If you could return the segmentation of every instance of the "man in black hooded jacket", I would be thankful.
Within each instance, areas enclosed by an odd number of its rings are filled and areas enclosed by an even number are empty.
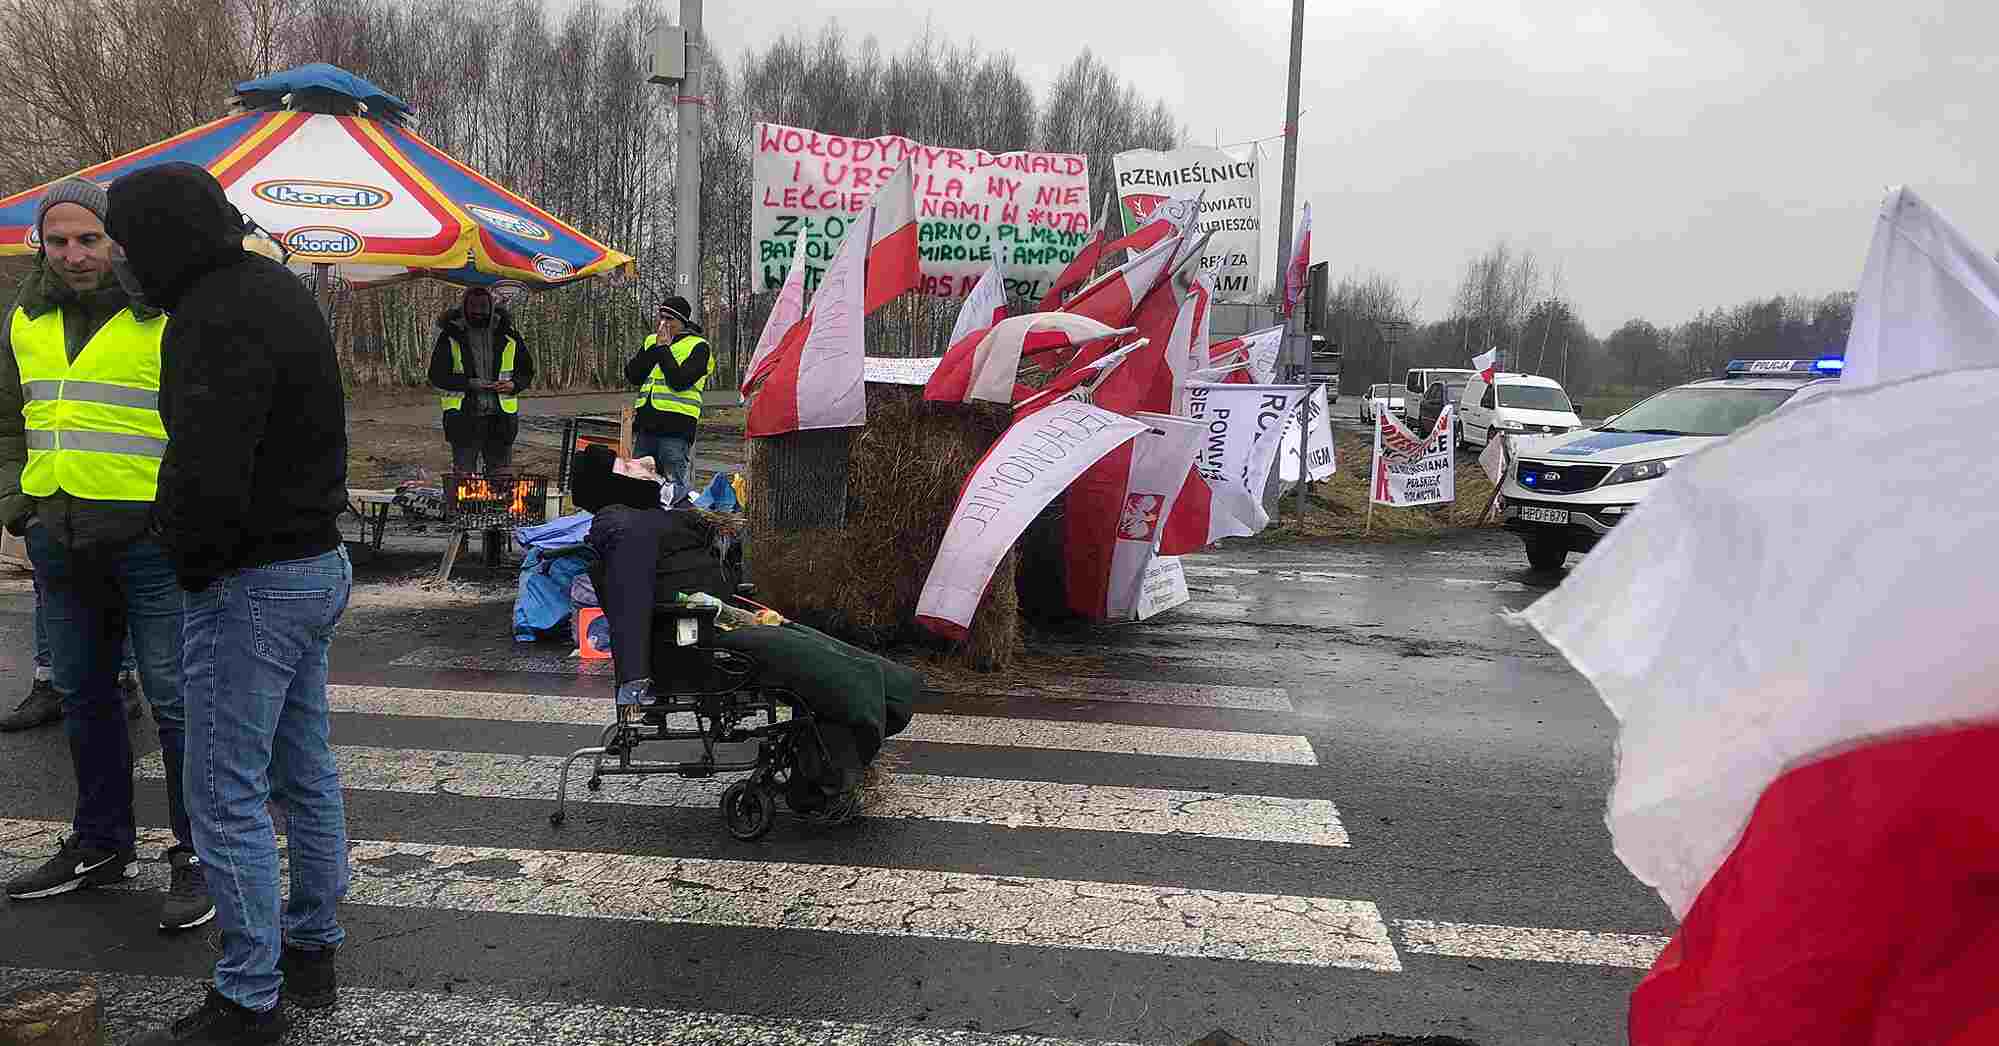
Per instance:
[[[346,451],[344,396],[331,334],[310,293],[289,269],[243,249],[244,220],[213,176],[198,166],[171,164],[126,174],[110,189],[107,227],[128,258],[125,269],[146,301],[170,314],[162,342],[161,412],[167,436],[154,523],[185,593],[182,674],[187,724],[186,801],[222,934],[222,952],[203,1006],[143,1039],[143,1043],[264,1043],[277,1041],[288,1023],[286,1001],[313,1008],[333,1002],[333,951],[344,939],[334,913],[349,877],[344,806],[328,737],[328,647],[351,590],[352,571],[336,522],[345,505]],[[267,801],[286,805],[291,894],[281,909],[278,856]]]

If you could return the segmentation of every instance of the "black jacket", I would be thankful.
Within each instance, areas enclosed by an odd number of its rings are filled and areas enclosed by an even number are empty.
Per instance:
[[[442,314],[436,324],[438,332],[429,368],[429,382],[434,388],[452,392],[466,392],[468,375],[453,373],[450,345],[455,341],[463,355],[467,347],[467,334],[462,305]],[[516,341],[516,356],[512,380],[516,387],[515,396],[521,395],[530,388],[536,375],[535,359],[525,340],[514,327],[511,310],[497,305],[493,312],[492,373],[498,374],[500,355],[506,339],[512,336]]]
[[[669,345],[658,343],[639,352],[627,365],[625,373],[628,385],[643,387],[655,366],[660,368],[668,385],[677,391],[684,391],[694,386],[707,373],[711,351],[706,339],[696,335],[700,340],[683,363],[675,364]],[[649,404],[640,406],[635,410],[634,427],[637,431],[692,438],[696,435],[697,421],[687,415],[654,410]]]
[[[290,269],[241,249],[242,217],[205,169],[172,163],[126,175],[111,187],[107,230],[123,247],[147,302],[170,313],[163,341],[161,412],[169,440],[161,471],[155,522],[185,589],[198,592],[226,572],[323,554],[341,544],[337,521],[346,504],[346,424],[343,386],[331,335],[311,293]]]

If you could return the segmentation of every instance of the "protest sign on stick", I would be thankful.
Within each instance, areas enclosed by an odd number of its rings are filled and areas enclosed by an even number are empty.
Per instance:
[[[1426,438],[1418,438],[1384,411],[1376,411],[1369,517],[1370,527],[1373,505],[1404,507],[1452,503],[1455,499],[1455,463],[1451,437],[1454,405],[1446,405],[1436,425]]]

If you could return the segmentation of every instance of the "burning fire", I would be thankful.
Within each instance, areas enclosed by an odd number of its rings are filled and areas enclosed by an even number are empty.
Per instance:
[[[461,481],[457,495],[461,503],[470,501],[493,502],[501,500],[504,496],[483,478],[472,478]],[[509,513],[521,515],[526,513],[530,497],[536,487],[533,480],[519,480],[514,482],[512,499],[508,507]]]

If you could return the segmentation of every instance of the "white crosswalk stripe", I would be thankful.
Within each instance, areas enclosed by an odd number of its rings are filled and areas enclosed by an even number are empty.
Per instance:
[[[911,774],[890,774],[885,787],[870,791],[865,815],[1005,827],[1184,836],[1321,846],[1348,846],[1348,837],[1330,800]],[[334,749],[344,788],[354,790],[518,800],[552,799],[562,757],[475,753],[338,745]],[[605,778],[602,792],[573,789],[573,801],[714,809],[732,778],[695,780],[655,776],[643,778]],[[157,751],[140,762],[140,774],[149,779],[165,778]]]
[[[1306,737],[1109,723],[971,716],[918,714],[889,744],[917,742],[1271,763],[1310,766],[1318,765],[1316,754]],[[334,712],[414,717],[451,718],[572,725],[605,726],[614,710],[609,699],[369,686],[334,685],[328,691]]]
[[[290,1046],[328,1046],[392,1042],[400,1046],[1114,1046],[1118,1043],[954,1030],[911,1028],[821,1020],[785,1019],[640,1007],[602,1006],[570,1001],[531,1001],[483,993],[439,993],[346,986],[341,988],[338,1006],[324,1011],[298,1011],[284,1041]],[[0,967],[0,994],[90,977],[96,981],[106,1024],[124,1036],[152,1028],[165,1014],[177,1014],[200,1003],[207,987],[204,980],[72,970]]]
[[[1365,901],[936,871],[355,840],[349,848],[353,875],[347,902],[374,906],[927,938],[1154,955],[1395,971],[1402,967],[1377,906]],[[67,824],[0,818],[0,864],[9,876],[23,873],[55,849]],[[147,862],[127,889],[164,890],[167,872],[160,862]],[[151,828],[140,833],[140,850],[162,850],[174,843],[170,832]]]

